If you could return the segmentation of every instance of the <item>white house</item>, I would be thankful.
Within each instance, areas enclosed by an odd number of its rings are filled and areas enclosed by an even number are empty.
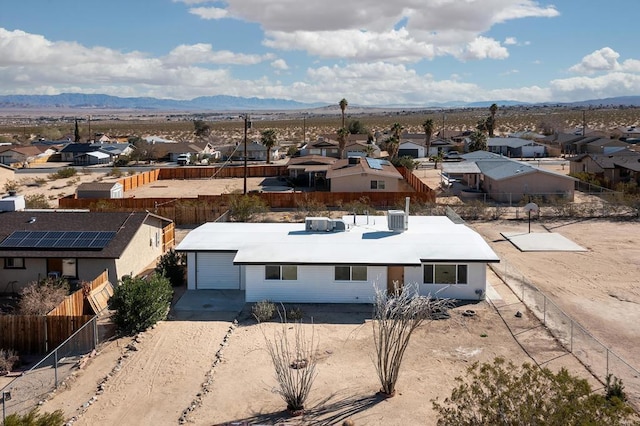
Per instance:
[[[420,294],[464,300],[480,300],[485,296],[487,263],[500,261],[498,257],[480,235],[465,225],[455,223],[444,216],[406,216],[403,211],[390,211],[388,216],[346,216],[340,220],[324,218],[307,218],[306,223],[207,223],[190,232],[175,250],[187,253],[188,290],[227,289],[244,290],[247,303],[266,299],[279,302],[308,303],[373,303],[376,288],[390,290],[399,285],[418,284]]]

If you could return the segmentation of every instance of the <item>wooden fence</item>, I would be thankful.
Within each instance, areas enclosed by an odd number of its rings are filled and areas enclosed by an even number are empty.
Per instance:
[[[160,173],[159,169],[156,169],[140,173],[117,180],[123,187],[123,191],[128,191],[147,184],[157,181],[159,178]]]
[[[87,322],[92,319],[94,315],[62,316],[11,315],[0,315],[0,348],[16,350],[20,355],[33,354],[43,354],[56,347],[64,341]]]
[[[108,282],[108,271],[106,270],[82,288],[68,296],[55,308],[46,315],[0,315],[0,348],[14,350],[21,354],[42,354],[58,346],[93,317],[95,315],[86,315],[90,310],[90,305],[86,297],[89,292]]]
[[[225,167],[189,167],[167,168],[159,169],[158,180],[193,179],[218,178],[240,178],[245,176],[243,166]],[[288,174],[286,165],[253,165],[247,167],[247,177],[269,177],[284,176]]]

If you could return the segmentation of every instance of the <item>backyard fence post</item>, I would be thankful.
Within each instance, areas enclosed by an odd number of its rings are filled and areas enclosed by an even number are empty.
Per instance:
[[[605,377],[609,375],[609,350],[610,349],[606,348],[606,375]]]
[[[54,349],[54,380],[55,388],[59,387],[58,386],[58,354],[57,347],[55,351]]]
[[[5,423],[6,419],[6,414],[5,397],[5,392],[3,391],[1,396],[2,398],[2,402],[3,420],[3,424]]]
[[[94,316],[92,320],[93,322],[93,332],[94,336],[93,341],[93,347],[94,351],[97,347],[99,342],[98,334],[97,317],[98,316]]]
[[[570,322],[570,352],[573,353],[573,327],[574,323],[572,319]]]

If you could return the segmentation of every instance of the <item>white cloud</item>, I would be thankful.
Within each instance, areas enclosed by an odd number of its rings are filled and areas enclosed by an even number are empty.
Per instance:
[[[501,46],[499,42],[490,38],[480,36],[468,44],[461,54],[459,56],[465,60],[476,59],[505,59],[510,55],[505,47]]]
[[[162,59],[165,64],[172,65],[199,64],[209,63],[214,64],[223,64],[250,65],[259,63],[273,58],[273,54],[259,55],[241,54],[232,52],[225,50],[215,52],[210,44],[199,43],[194,45],[181,45],[172,50],[167,56]]]
[[[550,87],[552,91],[552,99],[560,101],[566,100],[587,99],[592,99],[621,96],[626,96],[632,93],[640,93],[640,75],[620,72],[614,72],[608,74],[595,77],[589,77],[585,76],[554,80],[550,82]]]
[[[199,16],[203,19],[210,20],[216,20],[226,18],[230,16],[227,10],[225,9],[214,7],[199,7],[195,8],[190,8],[189,13]]]
[[[271,64],[270,65],[275,69],[283,71],[289,69],[289,67],[285,60],[281,59],[276,59],[275,61],[271,62]]]
[[[517,39],[514,37],[507,37],[504,41],[503,43],[506,45],[517,45]]]
[[[581,62],[569,68],[569,71],[584,74],[592,74],[601,71],[613,71],[620,68],[618,61],[617,61],[620,55],[615,51],[607,46],[603,48],[595,51],[583,58]]]

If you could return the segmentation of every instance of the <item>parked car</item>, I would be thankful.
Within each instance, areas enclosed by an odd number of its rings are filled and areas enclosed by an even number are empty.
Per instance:
[[[177,158],[177,163],[179,166],[183,166],[191,164],[191,158],[190,154],[180,154]]]
[[[450,151],[446,153],[445,153],[443,157],[446,160],[461,160],[462,158],[459,152],[457,151]]]

